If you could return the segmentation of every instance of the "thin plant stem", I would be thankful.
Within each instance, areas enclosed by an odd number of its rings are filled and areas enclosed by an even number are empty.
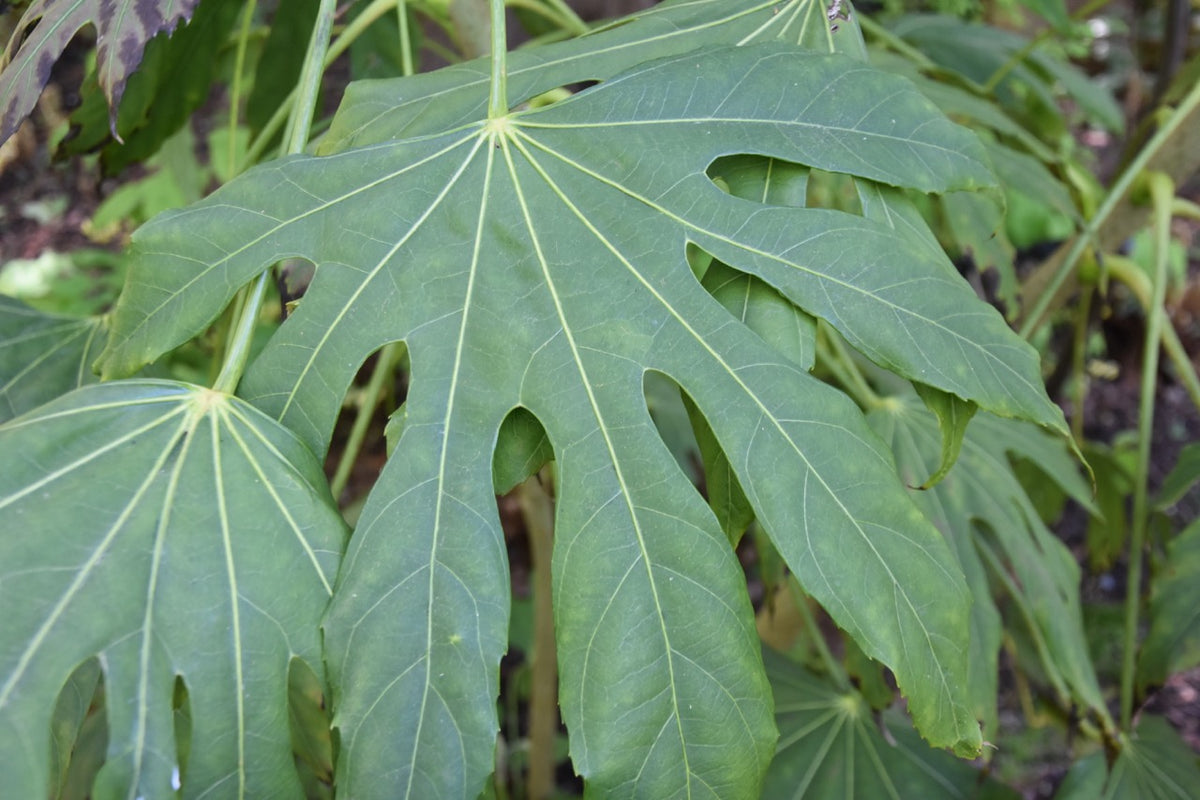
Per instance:
[[[488,120],[500,119],[508,115],[506,61],[507,45],[505,5],[503,0],[490,0],[491,44],[491,74],[488,113]]]
[[[1126,596],[1120,702],[1122,730],[1128,731],[1132,717],[1135,663],[1138,640],[1139,612],[1141,601],[1141,581],[1147,524],[1148,478],[1161,333],[1165,316],[1164,305],[1170,237],[1171,206],[1174,195],[1174,184],[1164,173],[1151,173],[1147,176],[1152,204],[1155,264],[1150,305],[1146,310],[1147,326],[1142,363],[1142,375],[1138,432],[1138,458],[1133,500]]]
[[[1161,343],[1194,405],[1200,410],[1200,378],[1174,327],[1168,324],[1163,326]],[[1149,278],[1140,266],[1125,256],[1108,255],[1106,262],[1113,277],[1128,287],[1143,309],[1147,314],[1152,302],[1152,288]]]
[[[297,98],[284,137],[284,153],[290,155],[302,152],[307,144],[314,111],[316,106],[326,59],[336,6],[335,0],[321,0],[309,47],[299,80]]]
[[[250,0],[245,7],[237,44],[233,77],[230,92],[229,125],[227,151],[227,163],[232,177],[236,161],[236,137],[240,115],[242,88],[242,77],[248,40],[258,0]]]
[[[571,34],[576,36],[585,34],[590,31],[587,23],[583,21],[573,9],[563,0],[545,0],[546,5],[556,10],[563,19],[568,23],[564,28]]]
[[[1095,241],[1097,235],[1132,187],[1135,180],[1174,134],[1200,106],[1200,82],[1196,83],[1151,139],[1128,165],[1109,191],[1099,208],[1076,237],[1053,277],[1041,292],[1037,301],[1027,315],[1018,332],[1028,341],[1037,330],[1055,296],[1075,267],[1088,245]]]
[[[406,77],[414,74],[415,69],[410,37],[408,15],[407,0],[397,0],[396,5],[398,16],[402,75]]]
[[[888,48],[906,57],[922,69],[929,69],[937,66],[928,56],[866,15],[856,15],[858,24],[865,34],[878,41]]]
[[[1200,221],[1200,205],[1190,200],[1181,197],[1177,197],[1173,199],[1172,210],[1172,217],[1188,218]]]
[[[361,450],[368,429],[383,392],[384,386],[394,373],[394,367],[404,345],[394,342],[387,345],[380,350],[371,376],[359,402],[355,419],[330,484],[332,497],[340,498],[346,487],[353,467]]]
[[[557,661],[553,609],[553,593],[551,564],[553,546],[554,504],[549,485],[551,470],[547,468],[528,479],[519,487],[518,498],[530,545],[532,565],[534,636],[530,682],[529,719],[529,757],[526,787],[528,800],[544,800],[552,795],[554,790],[554,772],[556,763],[554,741],[558,726]]]
[[[298,98],[292,109],[292,114],[284,144],[286,154],[300,153],[307,143],[314,108],[323,73],[335,8],[335,0],[321,0],[316,21],[301,73]],[[254,282],[238,312],[221,370],[212,388],[218,391],[232,393],[236,390],[248,359],[252,339],[269,279],[269,270],[264,270]]]
[[[841,664],[834,658],[812,611],[808,604],[809,597],[800,585],[798,581],[793,578],[788,584],[794,605],[801,616],[804,626],[808,632],[819,657],[828,672],[829,676],[844,690],[850,690],[852,686],[846,673]]]
[[[323,68],[327,68],[338,57],[373,23],[395,7],[396,0],[374,0],[360,14],[344,28],[339,36],[328,47],[323,60]],[[248,149],[239,167],[239,171],[256,162],[263,154],[270,143],[288,118],[296,103],[298,89],[293,89],[276,110]]]
[[[1073,410],[1071,425],[1072,434],[1076,442],[1083,443],[1084,421],[1084,403],[1086,391],[1086,372],[1085,368],[1086,348],[1094,289],[1089,286],[1083,293],[1076,313],[1077,317],[1072,352],[1073,390]]]
[[[236,48],[234,72],[230,90],[228,138],[226,155],[230,179],[235,175],[233,171],[236,159],[236,136],[240,115],[242,88],[242,76],[246,51],[257,0],[251,0],[245,8]],[[230,334],[230,330],[235,320],[240,319],[240,310],[244,305],[249,289],[245,286],[239,291],[234,304],[234,312],[223,316],[218,328],[215,353],[224,353]],[[210,377],[214,381],[219,375],[219,369],[213,368]],[[215,368],[217,364],[214,358],[213,364]]]
[[[818,344],[823,342],[827,345],[822,362],[831,371],[841,384],[843,389],[854,398],[863,409],[879,408],[885,403],[870,386],[854,361],[852,356],[836,332],[823,328],[821,332],[826,335],[818,337]]]

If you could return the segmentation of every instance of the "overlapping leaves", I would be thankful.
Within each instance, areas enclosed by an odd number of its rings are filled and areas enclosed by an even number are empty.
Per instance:
[[[319,466],[296,437],[240,400],[175,382],[138,380],[84,387],[0,427],[0,514],[7,522],[0,542],[0,606],[7,610],[0,634],[0,763],[4,764],[5,793],[14,797],[46,797],[51,716],[58,696],[77,666],[96,655],[104,672],[110,748],[92,797],[171,797],[182,782],[183,796],[294,797],[299,791],[287,726],[288,669],[293,657],[321,665],[319,621],[330,594],[343,544],[343,525],[328,496]],[[191,721],[186,761],[175,740],[177,676],[186,690]]]
[[[362,514],[326,626],[341,746],[339,787],[358,796],[474,796],[491,767],[496,665],[506,643],[508,594],[505,549],[491,490],[492,447],[509,412],[521,406],[542,422],[560,466],[554,594],[565,712],[575,765],[597,793],[616,796],[753,795],[773,748],[771,708],[741,574],[721,530],[655,433],[641,392],[645,370],[661,371],[681,385],[710,426],[757,515],[804,586],[870,654],[892,667],[922,733],[937,744],[974,754],[980,734],[966,703],[967,588],[946,545],[908,499],[889,457],[850,402],[773,352],[699,286],[684,256],[687,242],[766,282],[884,366],[998,412],[1061,427],[1061,416],[1042,394],[1035,357],[930,249],[871,219],[837,212],[780,207],[728,196],[704,172],[720,156],[751,153],[933,192],[971,188],[991,180],[977,141],[943,118],[905,83],[846,59],[765,45],[690,53],[631,71],[558,106],[319,158],[292,158],[254,171],[193,208],[165,216],[137,234],[138,263],[114,320],[114,343],[102,361],[109,374],[129,371],[204,327],[240,285],[282,256],[303,256],[319,264],[310,292],[247,375],[242,392],[323,452],[343,395],[361,361],[387,341],[406,341],[413,370],[401,438]],[[457,121],[482,106],[483,88],[466,105],[438,111]]]

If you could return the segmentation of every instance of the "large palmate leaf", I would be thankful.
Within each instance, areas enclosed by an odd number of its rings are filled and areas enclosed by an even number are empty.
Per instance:
[[[99,354],[106,340],[102,318],[76,318],[40,312],[15,299],[0,295],[0,422],[6,421],[58,396],[95,380],[90,366]]]
[[[128,78],[140,61],[144,46],[158,32],[173,29],[178,22],[189,17],[199,0],[35,0],[25,12],[13,31],[0,63],[0,144],[8,138],[34,106],[41,91],[49,80],[52,67],[73,36],[86,25],[94,25],[97,33],[96,69],[100,86],[108,100],[114,125],[117,106]]]
[[[920,740],[903,715],[890,712],[876,717],[865,699],[855,689],[839,689],[795,663],[767,649],[763,656],[775,695],[780,740],[764,786],[763,800],[799,800],[806,797],[862,800],[1014,800],[1019,794],[986,778],[969,765],[944,752],[933,750]]]
[[[506,553],[493,499],[492,452],[503,420],[519,406],[541,421],[560,465],[554,574],[563,706],[576,767],[600,796],[754,795],[773,746],[770,704],[741,571],[716,521],[660,441],[644,404],[643,374],[654,369],[678,383],[705,418],[761,523],[804,586],[870,654],[893,669],[920,731],[937,745],[976,754],[981,735],[965,701],[968,588],[945,543],[907,497],[889,456],[851,402],[769,348],[699,285],[685,256],[689,240],[733,268],[761,279],[884,366],[987,408],[1062,429],[1061,415],[1041,391],[1036,357],[962,281],[943,257],[881,222],[835,211],[782,207],[731,196],[714,185],[704,170],[722,155],[755,154],[923,190],[967,189],[991,181],[979,145],[968,132],[949,123],[904,82],[840,56],[816,56],[780,44],[706,50],[640,67],[556,106],[321,158],[295,157],[253,171],[191,209],[163,216],[137,233],[137,257],[101,367],[111,375],[135,368],[205,326],[239,286],[282,256],[304,256],[319,265],[309,292],[248,373],[240,391],[323,452],[347,386],[368,354],[390,341],[406,341],[413,369],[400,440],[365,508],[327,620],[326,640],[342,746],[338,786],[355,796],[475,796],[492,766],[497,668],[507,629]]]
[[[104,672],[109,738],[108,756],[92,797],[173,797],[172,784],[183,785],[183,796],[295,797],[299,788],[286,726],[289,664],[294,657],[321,666],[319,620],[330,595],[345,534],[315,459],[293,435],[240,400],[175,382],[139,380],[87,386],[0,427],[0,516],[7,522],[0,543],[0,605],[6,613],[0,632],[0,752],[6,797],[47,797],[50,721],[58,695],[79,664],[96,655]],[[192,725],[185,769],[175,742],[177,675],[187,690]]]

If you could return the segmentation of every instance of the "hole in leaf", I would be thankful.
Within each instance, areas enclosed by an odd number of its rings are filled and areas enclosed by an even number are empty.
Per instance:
[[[809,171],[809,177],[807,187],[807,206],[840,210],[861,216],[863,212],[853,177],[843,174],[826,172],[814,169]]]
[[[647,371],[644,382],[648,409],[662,439],[691,480],[705,498],[732,545],[737,545],[754,517],[753,512],[723,450],[700,409],[682,387],[661,372]]]
[[[331,718],[320,681],[308,664],[300,659],[293,659],[288,667],[289,732],[297,770],[306,797],[329,797],[332,789],[334,740],[331,725]]]
[[[407,347],[404,342],[394,342],[380,349],[363,363],[348,391],[332,437],[334,444],[326,458],[325,470],[330,479],[333,492],[347,522],[353,526],[369,491],[374,484],[388,457],[403,433],[405,415],[404,410],[410,366]]]
[[[87,787],[91,786],[104,761],[108,743],[108,733],[103,674],[97,658],[90,658],[77,667],[59,694],[51,720],[50,750],[49,797],[85,796]]]
[[[492,473],[495,494],[504,495],[538,471],[555,457],[549,438],[539,420],[530,411],[518,406],[510,412],[502,422],[493,456]]]
[[[643,391],[648,411],[661,439],[689,480],[698,487],[703,486],[703,468],[700,452],[684,400],[685,395],[680,385],[664,374],[656,371],[646,371],[643,381]]]
[[[185,682],[181,676],[176,676],[174,686],[173,702],[174,716],[174,729],[176,744],[176,770],[172,776],[172,787],[179,790],[186,775],[188,762],[190,755],[192,726],[192,711],[190,705],[190,696]]]
[[[725,192],[742,199],[774,205],[801,207],[806,206],[810,168],[777,159],[758,155],[735,155],[718,158],[707,169],[708,178]]]
[[[279,316],[280,321],[285,321],[297,308],[316,274],[316,266],[314,262],[303,258],[288,258],[271,268],[280,303]]]

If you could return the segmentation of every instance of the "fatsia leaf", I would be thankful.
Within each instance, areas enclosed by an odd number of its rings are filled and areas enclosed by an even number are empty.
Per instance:
[[[0,295],[0,422],[6,421],[71,390],[96,380],[90,366],[100,353],[106,340],[105,325],[100,317],[76,318],[40,312],[14,299]]]
[[[1156,570],[1150,610],[1150,629],[1142,648],[1139,675],[1142,685],[1161,683],[1170,673],[1189,669],[1200,663],[1200,520],[1196,520],[1169,543],[1166,557]]]
[[[36,0],[26,10],[12,33],[0,65],[0,144],[8,138],[34,106],[41,91],[49,80],[52,67],[73,36],[86,25],[94,25],[97,32],[96,66],[99,83],[110,105],[110,123],[115,127],[116,110],[128,78],[140,61],[145,44],[159,32],[172,30],[179,21],[189,17],[199,0]]]
[[[560,86],[607,79],[647,61],[708,47],[736,43],[783,41],[829,52],[843,45],[847,35],[832,36],[822,0],[668,0],[570,41],[512,52],[507,57],[507,93],[513,106]],[[319,152],[327,154],[361,146],[437,132],[477,120],[485,114],[489,69],[487,61],[475,60],[447,69],[399,79],[351,83]]]
[[[990,408],[1061,428],[1061,413],[1043,396],[1035,355],[930,249],[873,220],[834,211],[783,207],[732,197],[714,186],[705,169],[721,156],[749,153],[925,190],[968,188],[991,180],[974,137],[942,118],[905,83],[841,57],[812,55],[780,44],[706,50],[641,67],[556,106],[320,158],[298,156],[252,171],[193,208],[163,216],[137,233],[138,260],[114,318],[116,342],[101,361],[109,374],[132,368],[204,327],[244,282],[284,255],[301,255],[319,265],[310,291],[247,374],[241,391],[322,452],[356,367],[384,342],[406,341],[413,364],[401,438],[363,511],[326,625],[341,745],[339,785],[353,795],[475,796],[492,766],[497,665],[507,632],[507,558],[494,504],[491,468],[500,425],[519,406],[541,422],[560,464],[554,569],[563,707],[576,766],[599,796],[754,795],[774,741],[768,697],[742,574],[723,534],[655,432],[642,395],[645,372],[655,369],[679,384],[707,419],[754,511],[799,579],[871,656],[892,668],[921,732],[937,745],[977,754],[979,730],[965,703],[968,592],[954,558],[896,480],[893,462],[849,400],[778,355],[699,286],[685,257],[688,240],[829,321],[863,352],[898,371]]]
[[[1107,714],[1087,648],[1078,598],[1079,570],[1073,556],[1044,525],[1011,468],[1009,452],[1036,459],[1072,495],[1083,483],[1064,443],[1026,423],[980,414],[975,417],[965,436],[956,467],[934,489],[916,494],[915,501],[953,544],[974,595],[971,632],[971,687],[973,710],[984,719],[995,721],[996,685],[995,663],[1000,637],[998,614],[988,589],[987,569],[977,549],[996,559],[995,566],[1016,578],[1008,584],[1024,623],[1028,625],[1051,683],[1065,701],[1072,701],[1102,717]],[[913,486],[941,462],[942,440],[935,417],[912,395],[890,398],[886,406],[868,415],[871,425],[894,449],[902,479]],[[972,532],[973,522],[981,523],[987,532]]]
[[[863,697],[851,688],[841,690],[769,649],[763,656],[776,698],[776,715],[781,738],[761,796],[766,800],[837,797],[849,800],[908,800],[915,797],[923,800],[1014,799],[1020,795],[983,777],[976,769],[947,753],[931,749],[920,740],[902,714],[889,712],[878,718]]]
[[[0,427],[0,514],[8,523],[0,540],[0,605],[6,612],[0,635],[0,763],[5,764],[5,791],[15,797],[46,797],[49,725],[56,698],[78,665],[97,655],[104,672],[110,747],[93,798],[173,796],[173,771],[178,770],[173,701],[177,675],[186,685],[191,707],[190,756],[182,773],[183,797],[194,798],[216,791],[224,796],[293,797],[299,791],[286,727],[288,668],[293,657],[321,665],[319,623],[338,564],[345,531],[315,460],[295,436],[242,401],[176,382],[137,380],[87,386]]]
[[[1200,766],[1194,753],[1165,718],[1147,715],[1139,723],[1135,733],[1123,738],[1121,752],[1108,772],[1104,753],[1097,753],[1075,764],[1055,795],[1055,800],[1188,800],[1194,797],[1196,788],[1200,783]]]

